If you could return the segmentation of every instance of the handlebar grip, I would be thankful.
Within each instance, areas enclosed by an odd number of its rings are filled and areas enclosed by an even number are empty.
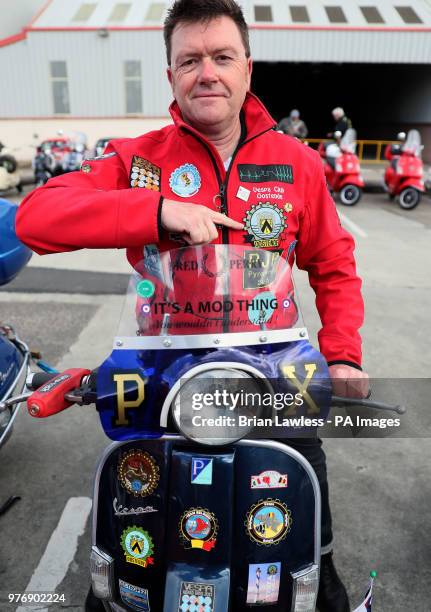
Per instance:
[[[66,400],[65,395],[74,389],[80,386],[82,379],[92,372],[88,369],[72,368],[65,371],[55,376],[31,395],[27,400],[27,407],[30,415],[39,418],[43,418],[57,413],[74,404]]]
[[[58,375],[56,373],[40,372],[35,373],[31,373],[28,377],[26,381],[26,385],[29,390],[35,391]]]

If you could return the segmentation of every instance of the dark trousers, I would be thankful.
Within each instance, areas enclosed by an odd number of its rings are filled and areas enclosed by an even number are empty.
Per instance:
[[[277,439],[277,441],[287,444],[305,457],[311,465],[316,473],[320,485],[322,506],[321,519],[321,538],[322,554],[330,551],[333,537],[332,530],[332,521],[329,500],[329,493],[327,477],[326,457],[322,447],[322,440],[316,437],[312,438]]]

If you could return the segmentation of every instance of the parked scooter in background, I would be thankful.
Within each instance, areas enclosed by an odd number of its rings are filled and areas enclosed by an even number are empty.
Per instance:
[[[360,171],[360,165],[359,160],[355,153],[356,149],[356,131],[350,127],[341,139],[341,132],[334,134],[337,142],[331,143],[320,143],[318,150],[324,162],[324,167],[326,179],[331,190],[335,194],[339,194],[339,198],[341,203],[347,206],[352,206],[358,203],[361,197],[364,184]]]
[[[385,152],[385,157],[390,163],[385,172],[384,179],[385,187],[391,200],[396,197],[401,208],[405,210],[410,210],[416,207],[420,203],[421,195],[425,190],[423,178],[423,164],[421,156],[422,149],[420,133],[415,129],[409,131],[407,138],[404,132],[398,134],[398,138],[402,143],[399,145],[387,145]]]
[[[45,372],[56,373],[55,369],[42,361],[39,353],[31,353],[27,346],[19,337],[12,326],[4,321],[0,321],[0,448],[11,435],[13,422],[16,416],[19,404],[15,404],[9,407],[5,407],[1,404],[12,396],[23,393],[31,359],[34,359],[34,363]],[[15,220],[17,205],[0,198],[0,285],[4,285],[12,281],[25,266],[32,256],[31,250],[21,243],[15,234]]]
[[[29,349],[19,338],[12,327],[0,320],[0,401],[3,401],[14,395],[23,393],[28,372],[30,357]],[[26,264],[31,257],[31,251],[16,238],[15,231],[15,217],[17,206],[0,198],[0,285],[10,282]],[[13,422],[16,415],[18,406],[0,410],[0,447],[4,444],[11,434]]]
[[[10,189],[16,188],[19,193],[21,193],[23,189],[21,182],[21,178],[17,161],[8,149],[0,141],[0,191],[6,191]]]

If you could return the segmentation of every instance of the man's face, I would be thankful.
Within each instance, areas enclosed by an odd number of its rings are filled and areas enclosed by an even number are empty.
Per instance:
[[[205,23],[180,23],[175,27],[172,36],[171,66],[168,70],[168,77],[175,98],[186,122],[201,131],[220,131],[237,119],[250,84],[252,65],[251,60],[247,58],[239,30],[233,20],[226,16],[222,16]]]

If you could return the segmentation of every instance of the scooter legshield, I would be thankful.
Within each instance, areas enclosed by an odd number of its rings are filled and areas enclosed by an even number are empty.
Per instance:
[[[93,512],[93,546],[112,558],[111,586],[114,604],[126,610],[145,610],[153,612],[185,612],[198,610],[205,612],[244,612],[256,605],[261,611],[284,612],[291,610],[293,591],[293,574],[318,563],[320,555],[320,492],[315,474],[304,458],[286,445],[270,441],[241,441],[227,447],[204,448],[173,435],[156,440],[143,440],[111,444],[100,462],[96,475]]]

